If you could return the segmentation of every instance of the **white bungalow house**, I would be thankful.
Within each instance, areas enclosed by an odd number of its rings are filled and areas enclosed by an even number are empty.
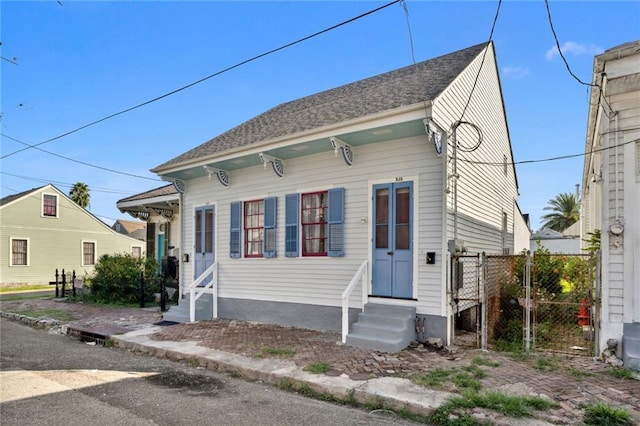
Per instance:
[[[601,231],[602,278],[601,349],[605,349],[607,340],[613,338],[622,343],[622,352],[625,365],[640,371],[640,40],[614,47],[594,58],[593,81],[587,127],[586,153],[583,172],[582,240],[588,239],[590,234],[597,230]]]
[[[518,189],[493,44],[485,43],[277,106],[151,170],[171,182],[182,192],[182,255],[183,297],[179,306],[166,314],[165,319],[180,321],[218,317],[341,331],[347,344],[397,352],[416,338],[416,323],[423,327],[423,336],[451,340],[456,307],[451,296],[450,251],[499,253],[514,252],[514,240],[528,242],[528,236],[514,236],[514,230],[528,229],[516,204]],[[204,287],[204,295],[190,310],[191,303]]]

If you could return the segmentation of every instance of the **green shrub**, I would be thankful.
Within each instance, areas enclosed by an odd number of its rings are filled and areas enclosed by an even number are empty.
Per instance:
[[[93,275],[89,276],[90,298],[94,301],[101,303],[113,303],[134,304],[139,302],[140,296],[141,274],[144,274],[145,300],[152,300],[153,293],[160,292],[159,263],[153,258],[136,258],[129,254],[117,254],[115,255],[104,255],[97,261]]]

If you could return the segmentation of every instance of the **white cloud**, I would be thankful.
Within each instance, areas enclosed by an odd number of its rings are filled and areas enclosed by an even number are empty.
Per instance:
[[[529,75],[529,70],[530,69],[521,67],[513,66],[507,66],[502,68],[502,72],[504,77],[510,78],[519,79],[523,78]]]
[[[587,54],[593,56],[602,53],[603,49],[597,46],[590,44],[580,44],[572,41],[568,41],[561,45],[561,50],[565,55],[569,53],[573,54],[575,56]],[[555,56],[560,55],[556,46],[555,45],[546,52],[545,56],[547,60],[552,60]]]

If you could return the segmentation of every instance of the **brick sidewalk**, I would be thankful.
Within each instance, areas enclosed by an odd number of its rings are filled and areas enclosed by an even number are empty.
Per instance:
[[[584,405],[601,401],[625,409],[632,415],[640,418],[640,381],[617,379],[608,374],[608,367],[589,358],[562,355],[534,354],[526,360],[516,360],[502,353],[462,349],[452,352],[430,350],[421,345],[393,354],[388,354],[342,345],[340,333],[319,331],[223,319],[165,326],[152,336],[153,340],[197,342],[200,346],[251,357],[269,358],[284,355],[302,368],[314,363],[328,363],[331,368],[330,374],[345,374],[356,380],[386,376],[407,376],[414,373],[431,371],[437,368],[457,370],[472,364],[474,358],[481,357],[496,364],[496,367],[480,366],[488,374],[481,381],[484,389],[495,389],[507,386],[523,386],[533,393],[546,395],[559,403],[560,407],[549,412],[551,421],[563,424],[579,424]],[[25,300],[21,301],[1,302],[0,311],[11,312],[28,309],[49,308],[64,309],[75,318],[68,325],[100,328],[98,327],[116,326],[132,330],[147,327],[162,320],[158,308],[137,309],[133,308],[115,308],[42,300]],[[553,361],[552,369],[534,369],[535,361],[541,355]],[[454,390],[449,383],[444,390]]]

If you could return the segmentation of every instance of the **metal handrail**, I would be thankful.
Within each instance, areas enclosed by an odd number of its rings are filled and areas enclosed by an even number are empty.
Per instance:
[[[195,312],[196,300],[201,297],[205,293],[209,293],[209,288],[213,296],[212,318],[217,318],[217,297],[218,295],[217,262],[215,262],[196,279],[192,283],[189,288],[190,294],[190,322],[195,322]],[[200,286],[209,275],[213,276],[210,282],[201,287]]]
[[[346,343],[346,338],[349,331],[349,298],[355,287],[359,279],[361,280],[362,299],[361,300],[361,309],[363,309],[367,299],[368,265],[367,260],[364,260],[356,272],[348,285],[343,292],[341,297],[342,301],[342,343]]]

